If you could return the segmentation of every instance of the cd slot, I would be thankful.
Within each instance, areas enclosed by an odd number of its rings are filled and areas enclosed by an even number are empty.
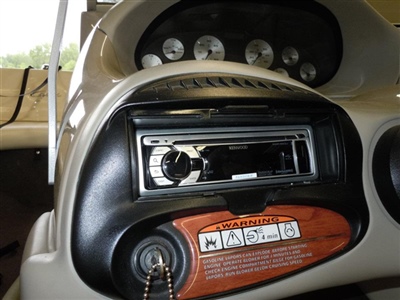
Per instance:
[[[174,145],[191,145],[195,144],[202,145],[212,145],[227,144],[231,144],[236,143],[234,144],[249,143],[256,143],[272,141],[278,141],[293,140],[298,139],[298,137],[294,135],[290,135],[292,136],[278,136],[260,137],[256,137],[248,138],[250,137],[242,138],[230,138],[222,140],[189,140],[191,141],[185,140],[179,140],[174,142]]]

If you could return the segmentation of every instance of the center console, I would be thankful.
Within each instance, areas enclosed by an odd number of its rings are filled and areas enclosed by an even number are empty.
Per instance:
[[[107,296],[136,299],[145,293],[155,298],[171,296],[181,299],[216,297],[256,288],[309,269],[334,259],[350,250],[361,240],[368,226],[368,213],[361,184],[362,148],[357,131],[345,112],[337,105],[306,89],[265,79],[213,73],[177,76],[150,83],[127,95],[125,103],[115,111],[94,142],[81,173],[75,206],[71,248],[74,266],[82,280],[93,289]]]

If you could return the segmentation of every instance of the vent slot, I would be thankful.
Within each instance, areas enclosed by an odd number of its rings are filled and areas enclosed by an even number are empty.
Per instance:
[[[312,93],[304,89],[286,84],[274,82],[269,80],[261,80],[257,78],[232,77],[218,76],[205,76],[203,77],[188,78],[177,80],[168,80],[151,84],[137,92],[141,95],[146,94],[153,94],[154,97],[164,92],[175,92],[184,90],[189,91],[199,89],[217,89],[221,88],[238,89],[248,89],[272,91],[276,92],[310,94]]]

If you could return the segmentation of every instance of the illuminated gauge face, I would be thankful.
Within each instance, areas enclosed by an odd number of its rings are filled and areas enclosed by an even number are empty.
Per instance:
[[[274,70],[274,71],[287,77],[289,77],[289,73],[283,68],[278,68]]]
[[[307,82],[310,82],[314,80],[316,76],[316,69],[314,65],[310,63],[305,63],[301,66],[300,70],[300,74],[302,79]]]
[[[258,39],[251,41],[247,46],[245,52],[245,56],[246,60],[249,65],[253,65],[265,68],[269,68],[273,62],[274,58],[274,55],[273,50],[269,44],[265,41],[260,39]]]
[[[163,52],[166,57],[171,60],[174,61],[181,59],[184,54],[184,47],[182,43],[177,39],[173,38],[169,38],[164,42],[163,47]]]
[[[145,55],[144,55],[141,62],[143,67],[145,69],[160,65],[162,65],[162,61],[161,60],[157,55],[151,54],[147,54]]]
[[[195,42],[194,49],[194,55],[196,60],[216,60],[220,61],[224,60],[225,55],[225,51],[224,46],[221,41],[217,38],[213,36],[206,35],[201,37]]]
[[[282,59],[286,65],[291,66],[295,65],[298,62],[299,58],[299,54],[297,50],[295,48],[291,47],[287,47],[283,49],[282,54]]]

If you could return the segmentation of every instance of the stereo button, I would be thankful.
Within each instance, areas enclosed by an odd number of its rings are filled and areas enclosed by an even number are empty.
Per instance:
[[[198,158],[199,156],[195,148],[191,146],[176,146],[177,150],[185,152],[190,158]]]
[[[153,179],[157,186],[167,186],[172,185],[175,183],[169,180],[164,177],[160,177],[158,178],[153,178]]]
[[[161,162],[162,162],[163,155],[152,155],[154,156],[150,156],[149,163],[149,165],[150,167],[155,166],[161,166]]]
[[[150,173],[153,178],[159,177],[163,177],[163,175],[162,170],[160,166],[155,166],[157,167],[150,167]]]
[[[180,185],[190,185],[196,183],[199,177],[201,172],[199,171],[192,171],[189,176],[180,183]]]
[[[163,155],[170,151],[171,149],[168,147],[156,147],[154,148],[153,149],[151,155]]]

